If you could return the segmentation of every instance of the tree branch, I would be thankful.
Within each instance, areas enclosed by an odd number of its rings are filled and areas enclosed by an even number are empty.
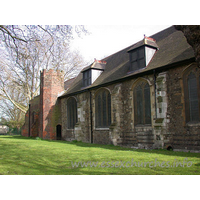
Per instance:
[[[6,96],[0,95],[2,97],[6,98],[7,99],[15,106],[24,113],[26,113],[28,109],[27,107],[21,105],[13,100],[3,88],[3,92],[4,92]]]
[[[0,26],[0,30],[7,34],[14,40],[16,40],[14,39],[22,41],[26,43],[27,43],[27,41],[21,38],[17,37],[13,35],[12,34],[5,26],[1,25]]]

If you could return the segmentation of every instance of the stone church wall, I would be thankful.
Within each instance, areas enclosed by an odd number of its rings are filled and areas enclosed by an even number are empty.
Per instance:
[[[156,80],[154,74],[146,75],[142,77],[132,79],[106,86],[105,89],[109,90],[111,95],[111,124],[109,128],[95,128],[95,95],[99,89],[91,90],[92,100],[92,125],[93,143],[120,145],[138,148],[166,148],[171,147],[173,148],[200,149],[200,128],[199,124],[189,126],[185,124],[184,109],[183,85],[180,77],[183,70],[186,65],[183,65],[178,67],[169,69],[165,71],[156,72]],[[86,142],[91,142],[91,136],[90,91],[78,94],[73,97],[77,99],[78,111],[78,121],[74,129],[70,130],[66,129],[67,117],[66,102],[68,98],[62,98],[62,125],[63,139],[68,140],[76,140]],[[144,81],[148,82],[150,87],[151,107],[151,125],[134,125],[134,108],[133,89],[140,81]]]
[[[168,73],[167,83],[168,91],[169,107],[168,105],[167,116],[169,121],[168,124],[168,133],[172,136],[170,142],[173,147],[173,148],[177,149],[194,150],[200,150],[200,123],[186,123],[185,103],[184,96],[184,90],[183,79],[184,71],[188,69],[189,70],[193,68],[191,67],[195,68],[195,72],[198,73],[200,72],[200,68],[197,67],[196,64],[188,64],[175,68],[171,68]]]

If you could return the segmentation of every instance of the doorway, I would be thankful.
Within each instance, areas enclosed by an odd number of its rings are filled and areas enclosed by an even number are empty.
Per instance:
[[[57,125],[56,128],[56,132],[57,140],[61,140],[62,136],[61,131],[61,125]]]

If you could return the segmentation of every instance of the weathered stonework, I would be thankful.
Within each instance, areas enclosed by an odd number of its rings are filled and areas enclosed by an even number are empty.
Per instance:
[[[105,88],[111,92],[111,116],[112,120],[110,128],[95,128],[95,95],[99,89],[93,90],[91,91],[92,97],[92,123],[93,143],[108,144],[131,146],[137,148],[166,148],[171,145],[174,148],[178,148],[182,144],[176,141],[181,141],[183,146],[187,144],[192,144],[195,146],[189,148],[198,149],[195,145],[198,146],[199,130],[199,125],[184,127],[184,119],[182,115],[183,111],[183,104],[181,95],[183,95],[178,71],[183,70],[184,66],[179,66],[179,67],[164,71],[156,74],[156,91],[155,93],[154,74],[110,85]],[[78,106],[78,122],[76,125],[74,130],[67,130],[63,125],[63,138],[69,140],[73,140],[73,139],[86,142],[90,142],[91,138],[90,107],[90,100],[89,91],[75,96]],[[135,126],[134,123],[133,88],[141,80],[145,80],[150,84],[152,126]],[[67,121],[66,114],[66,106],[62,105],[62,113],[65,113],[65,118],[63,118],[63,124]],[[183,137],[181,136],[185,133],[189,134],[191,132],[196,134],[192,134],[190,142],[186,141],[189,136]],[[66,103],[66,99],[62,99],[62,104]]]
[[[196,66],[195,62],[192,64],[184,65],[179,67],[170,69],[168,75],[168,77],[167,81],[169,103],[168,110],[168,131],[171,135],[169,144],[170,143],[175,149],[181,149],[200,150],[200,123],[191,124],[185,122],[186,117],[185,116],[185,111],[184,90],[183,79],[184,71],[190,67]],[[196,68],[196,70],[200,72],[200,68]]]
[[[90,142],[90,137],[89,132],[90,134],[89,115],[89,94],[87,93],[82,93],[82,94],[74,96],[72,97],[76,99],[77,103],[78,121],[76,124],[75,129],[68,129],[67,126],[67,98],[61,100],[62,105],[62,109],[61,112],[63,117],[62,118],[62,122],[63,126],[62,131],[62,135],[63,139],[70,141],[74,140],[86,142]]]

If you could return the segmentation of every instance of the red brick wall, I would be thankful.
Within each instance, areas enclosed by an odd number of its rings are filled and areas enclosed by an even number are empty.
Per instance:
[[[44,139],[56,139],[56,127],[59,116],[55,116],[56,110],[58,106],[57,104],[57,100],[58,94],[62,92],[64,89],[64,82],[62,73],[59,71],[55,71],[51,69],[52,70],[44,70],[41,72],[41,76],[40,97],[40,103],[39,108],[40,106],[40,119],[39,132],[39,136]]]
[[[22,128],[22,136],[24,136],[28,137],[29,135],[29,127],[30,129],[30,136],[35,137],[37,137],[39,132],[39,108],[40,96],[38,96],[36,97],[29,102],[30,106],[30,110],[28,110],[25,116],[25,123]],[[30,114],[30,127],[29,124],[29,112]],[[35,113],[34,118],[33,120],[33,112]]]
[[[22,136],[28,137],[29,135],[29,112],[28,110],[25,116],[25,122],[22,128],[22,133],[21,131]]]

